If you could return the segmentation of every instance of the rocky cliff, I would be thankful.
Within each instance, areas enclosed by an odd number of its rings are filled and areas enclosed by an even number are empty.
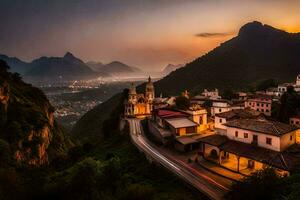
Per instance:
[[[7,72],[8,68],[9,68],[6,63],[0,60],[0,131],[0,139],[5,141],[9,144],[11,153],[11,158],[22,164],[38,166],[48,164],[50,159],[56,155],[65,153],[68,148],[71,144],[69,140],[65,136],[62,131],[56,123],[53,116],[54,110],[43,92],[22,81],[18,74],[15,74]]]

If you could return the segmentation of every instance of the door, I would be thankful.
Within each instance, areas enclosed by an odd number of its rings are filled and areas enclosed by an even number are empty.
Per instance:
[[[252,144],[257,145],[258,143],[258,136],[257,135],[253,135],[253,139]]]

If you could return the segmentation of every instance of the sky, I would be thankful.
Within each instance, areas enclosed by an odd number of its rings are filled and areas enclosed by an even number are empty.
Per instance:
[[[15,56],[26,61],[30,61],[41,56],[62,56],[68,51],[85,61],[95,61],[106,63],[116,60],[138,67],[146,71],[160,70],[168,64],[179,64],[189,62],[217,47],[221,43],[237,35],[240,27],[244,24],[255,20],[290,32],[300,32],[300,0],[0,0],[0,54]]]

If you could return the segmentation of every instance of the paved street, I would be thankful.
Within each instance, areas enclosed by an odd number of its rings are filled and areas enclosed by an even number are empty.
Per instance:
[[[205,169],[201,170],[193,168],[186,163],[181,161],[177,159],[165,152],[160,151],[144,136],[141,125],[140,120],[136,119],[128,119],[130,127],[130,133],[132,141],[138,149],[142,151],[148,156],[155,161],[159,163],[172,172],[177,175],[188,183],[190,184],[200,191],[208,196],[209,198],[218,200],[223,198],[224,195],[229,191],[228,184],[228,180],[222,177],[217,176],[206,170]]]

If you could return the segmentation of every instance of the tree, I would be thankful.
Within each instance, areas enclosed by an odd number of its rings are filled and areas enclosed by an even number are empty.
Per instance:
[[[277,87],[278,83],[275,79],[268,79],[264,80],[257,85],[256,88],[257,91],[264,91],[271,87]]]
[[[177,108],[180,109],[184,110],[188,108],[190,104],[190,100],[184,96],[180,96],[178,97],[177,97],[175,101],[176,105]]]
[[[0,59],[0,72],[5,72],[10,69],[10,68],[5,61]]]
[[[233,200],[241,200],[239,199],[248,200],[267,199],[269,200],[278,198],[281,194],[285,186],[284,182],[284,178],[279,177],[274,170],[275,169],[270,168],[266,168],[266,169],[255,172],[252,176],[248,177],[247,177],[241,182],[235,182],[232,187],[232,191],[228,194],[227,198]]]
[[[222,97],[225,99],[230,100],[236,97],[235,93],[230,89],[225,89],[223,92]]]
[[[300,95],[296,93],[293,87],[291,86],[287,88],[287,92],[285,92],[282,96],[280,100],[281,103],[278,116],[277,117],[280,121],[288,123],[290,117],[297,114],[300,110]]]

